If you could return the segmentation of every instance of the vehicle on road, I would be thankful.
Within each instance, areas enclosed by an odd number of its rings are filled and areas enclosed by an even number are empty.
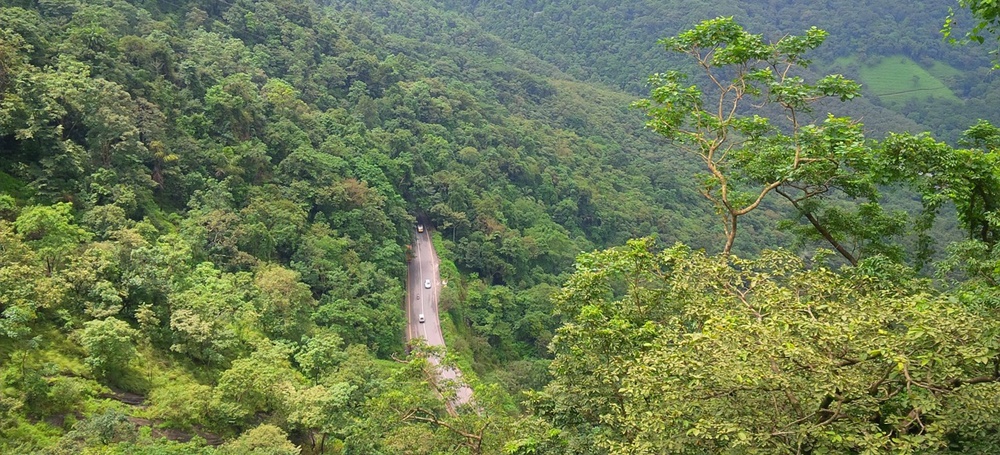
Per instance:
[[[430,279],[426,279],[424,283],[424,287],[427,289],[430,289],[432,285],[431,286],[431,281]]]
[[[422,313],[418,315],[418,320],[420,323],[424,323],[425,321],[425,315]]]
[[[424,231],[424,227],[422,224],[418,224],[417,227],[418,234],[419,233],[423,233]]]

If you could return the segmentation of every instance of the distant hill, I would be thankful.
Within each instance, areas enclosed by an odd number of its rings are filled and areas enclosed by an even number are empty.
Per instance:
[[[873,132],[878,135],[890,130],[928,129],[951,141],[979,117],[1000,121],[1000,110],[994,94],[1000,92],[994,77],[987,72],[991,65],[987,49],[972,46],[954,47],[945,42],[939,32],[949,5],[927,0],[902,3],[880,0],[867,2],[835,1],[822,3],[779,0],[756,2],[694,2],[631,0],[622,2],[570,0],[495,2],[443,0],[433,3],[473,18],[482,28],[543,59],[578,79],[600,83],[637,95],[644,94],[646,76],[685,63],[662,51],[655,43],[658,39],[672,35],[703,19],[720,16],[734,16],[750,29],[773,39],[815,26],[830,32],[829,40],[814,56],[815,67],[821,72],[836,70],[835,62],[842,57],[856,59],[859,63],[849,68],[839,68],[866,85],[879,85],[878,70],[868,70],[884,58],[900,55],[910,59],[926,71],[945,65],[960,69],[964,74],[946,81],[947,88],[959,97],[938,96],[931,100],[922,97],[907,105],[871,97],[850,103],[856,118],[863,115]],[[898,116],[871,106],[869,102],[902,115]],[[901,120],[903,116],[919,123],[920,127]],[[958,21],[965,22],[964,11],[960,11]],[[948,118],[940,115],[943,102]],[[984,93],[991,97],[988,101],[981,100]]]

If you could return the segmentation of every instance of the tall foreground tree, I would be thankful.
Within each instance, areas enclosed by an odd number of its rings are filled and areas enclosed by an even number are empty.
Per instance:
[[[860,94],[860,85],[839,75],[828,75],[808,84],[800,74],[810,63],[803,55],[823,43],[826,31],[812,28],[803,36],[786,36],[774,42],[766,42],[763,37],[746,31],[730,17],[705,21],[678,36],[659,41],[667,50],[690,55],[702,72],[698,79],[702,86],[688,84],[688,75],[676,71],[650,76],[652,90],[649,99],[639,101],[634,105],[645,110],[650,118],[646,126],[672,140],[682,151],[698,158],[707,174],[701,188],[702,194],[713,203],[723,222],[726,240],[723,252],[729,253],[734,245],[740,218],[755,210],[770,193],[777,192],[789,200],[848,261],[856,264],[857,258],[826,229],[804,202],[838,188],[854,196],[874,197],[874,187],[847,169],[860,164],[868,155],[860,125],[848,119],[829,116],[819,122],[809,122],[808,115],[816,101],[830,97],[845,101]],[[780,111],[782,116],[765,117]]]
[[[713,257],[679,246],[656,252],[650,239],[632,241],[625,247],[582,255],[575,273],[555,301],[567,320],[553,341],[555,380],[535,399],[539,410],[567,430],[570,439],[583,439],[610,453],[631,454],[676,453],[927,453],[945,451],[988,453],[996,448],[1000,410],[994,404],[1000,397],[1000,361],[995,318],[983,317],[950,298],[932,293],[926,281],[914,277],[906,268],[878,258],[867,259],[845,274],[817,265],[808,266],[790,252],[764,252],[759,259],[745,260],[729,255]]]

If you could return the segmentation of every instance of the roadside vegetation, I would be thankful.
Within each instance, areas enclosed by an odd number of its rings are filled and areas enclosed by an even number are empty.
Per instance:
[[[925,3],[859,6],[829,1],[827,7],[856,19],[838,31],[821,29],[832,15],[803,6],[787,17],[787,2],[724,3],[517,2],[236,0],[232,1],[0,0],[0,452],[35,454],[299,454],[992,453],[997,446],[1000,349],[996,344],[1000,218],[1000,130],[989,56],[922,40]],[[407,250],[418,220],[426,221],[441,259],[443,324],[450,356],[476,388],[475,405],[452,414],[433,387],[427,345],[408,352],[402,338]],[[962,2],[981,23],[968,37],[984,42],[997,15],[975,2]]]

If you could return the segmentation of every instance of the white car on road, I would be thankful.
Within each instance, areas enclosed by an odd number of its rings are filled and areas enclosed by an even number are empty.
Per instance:
[[[426,279],[424,283],[424,287],[429,290],[432,286],[431,281],[430,279]]]

